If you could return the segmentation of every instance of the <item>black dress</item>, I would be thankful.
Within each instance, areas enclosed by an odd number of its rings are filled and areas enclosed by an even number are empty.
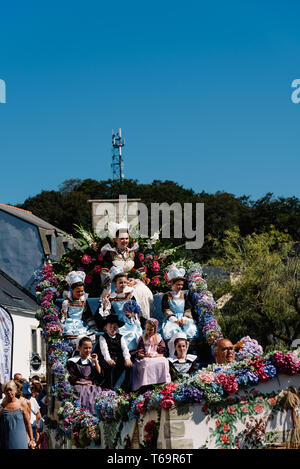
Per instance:
[[[197,357],[197,356],[189,354],[187,354],[185,361],[179,361],[177,357],[168,357],[168,358],[170,365],[170,372],[172,381],[173,381],[179,378],[191,376],[193,374],[198,370]]]

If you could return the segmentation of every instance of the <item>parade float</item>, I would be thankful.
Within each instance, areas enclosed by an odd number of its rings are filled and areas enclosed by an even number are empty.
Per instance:
[[[95,315],[97,310],[103,257],[100,249],[106,241],[80,228],[80,237],[72,240],[74,247],[65,254],[59,262],[45,264],[38,276],[36,292],[41,307],[37,315],[47,344],[48,362],[47,372],[48,392],[48,411],[45,434],[49,448],[134,449],[199,449],[298,448],[300,439],[299,407],[300,403],[300,350],[276,350],[266,354],[255,339],[245,336],[235,346],[235,362],[226,365],[208,364],[192,376],[163,385],[156,385],[144,394],[105,390],[96,399],[96,416],[81,407],[73,387],[69,382],[66,364],[74,349],[74,344],[63,337],[59,305],[65,285],[66,274],[72,270],[83,270],[86,274],[86,290],[89,294],[90,306]],[[140,245],[139,254],[145,273],[143,281],[150,286],[154,296],[154,308],[152,314],[162,323],[162,314],[160,304],[162,293],[168,289],[166,278],[167,267],[171,264],[185,267],[189,275],[188,287],[191,291],[198,320],[201,339],[209,349],[222,334],[217,318],[220,313],[212,294],[209,290],[201,266],[181,256],[179,248],[161,248],[158,235],[149,240],[139,240]]]

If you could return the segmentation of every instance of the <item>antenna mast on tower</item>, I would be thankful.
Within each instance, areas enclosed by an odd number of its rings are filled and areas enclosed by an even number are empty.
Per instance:
[[[111,166],[114,180],[119,180],[120,183],[124,178],[123,169],[122,152],[122,148],[125,144],[125,139],[122,139],[121,128],[119,128],[119,129],[116,133],[113,129],[112,134],[112,162]]]

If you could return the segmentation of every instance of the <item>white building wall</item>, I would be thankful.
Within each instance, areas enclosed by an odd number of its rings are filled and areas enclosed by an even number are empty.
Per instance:
[[[30,362],[33,350],[32,349],[32,329],[36,330],[37,338],[37,352],[42,359],[42,340],[44,340],[41,334],[41,329],[38,329],[38,321],[35,317],[35,312],[28,312],[14,311],[10,308],[10,312],[13,320],[14,326],[13,362],[12,371],[12,376],[16,373],[22,373],[23,377],[27,379],[34,374],[42,375],[46,375],[46,365],[44,362],[38,371],[35,371],[30,368]]]

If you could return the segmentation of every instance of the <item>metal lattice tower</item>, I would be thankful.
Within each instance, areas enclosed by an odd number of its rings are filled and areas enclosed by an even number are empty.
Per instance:
[[[122,139],[121,128],[119,128],[119,129],[116,133],[113,129],[112,134],[112,162],[111,167],[113,175],[113,179],[115,180],[119,180],[120,182],[124,179],[123,168],[124,167],[122,159],[122,148],[125,144],[125,139]]]

